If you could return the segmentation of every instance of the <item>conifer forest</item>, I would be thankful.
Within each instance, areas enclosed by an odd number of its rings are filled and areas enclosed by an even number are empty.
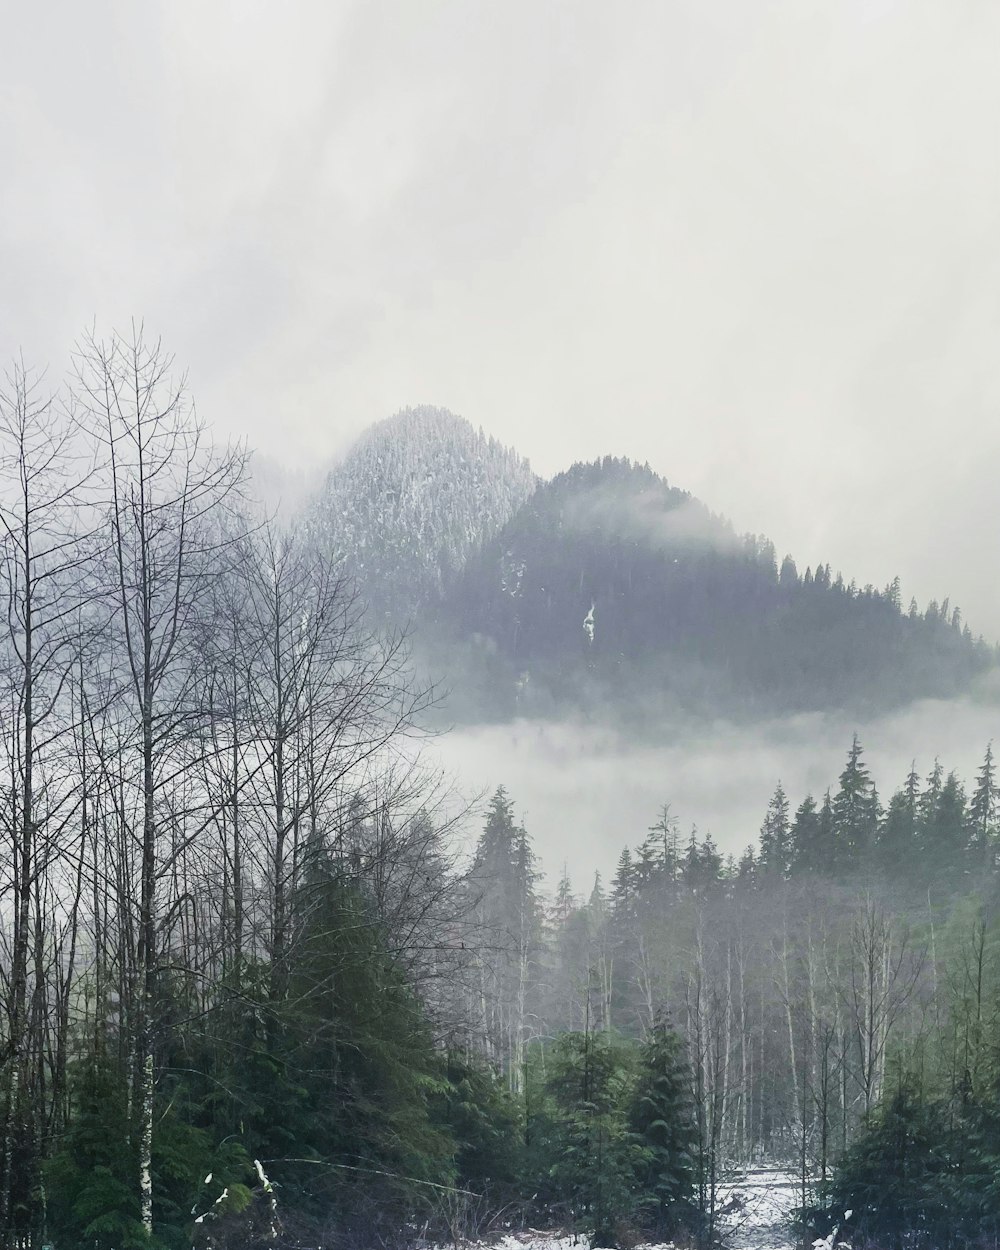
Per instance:
[[[251,461],[241,449],[214,444],[165,349],[135,325],[129,335],[84,336],[65,387],[51,395],[28,367],[12,365],[2,394],[4,806],[0,1226],[10,1247],[414,1246],[532,1226],[588,1234],[598,1246],[655,1241],[707,1247],[726,1241],[733,1174],[766,1164],[793,1176],[799,1237],[850,1236],[854,1245],[991,1246],[1000,1233],[998,765],[987,743],[977,775],[962,778],[940,761],[878,794],[857,735],[822,793],[774,793],[741,854],[721,854],[711,836],[680,825],[667,796],[644,828],[622,829],[615,873],[574,875],[570,865],[542,865],[512,789],[464,799],[423,754],[439,693],[423,674],[418,638],[369,605],[357,556],[387,524],[357,520],[346,544],[328,519],[348,515],[334,478],[292,519],[268,516],[255,500]],[[542,503],[517,459],[438,413],[436,457],[476,452],[469,493],[488,487],[494,514],[468,507],[486,530]],[[992,664],[992,653],[940,613],[909,618],[892,598],[843,589],[844,612],[874,613],[923,648],[947,642],[970,668]],[[777,594],[805,593],[792,571],[767,571],[760,545],[735,544],[711,566],[717,585],[745,570]],[[409,461],[428,454],[427,422],[407,413],[389,428],[403,481],[423,481]],[[580,627],[578,665],[598,647],[595,610]],[[353,463],[356,495],[372,497],[366,445]],[[435,620],[462,576],[439,567]],[[685,536],[677,548],[692,580],[705,574]],[[610,463],[612,484],[634,472]]]
[[[1000,142],[1000,2],[977,0],[51,0],[5,7],[0,24],[0,1250],[1000,1250]]]

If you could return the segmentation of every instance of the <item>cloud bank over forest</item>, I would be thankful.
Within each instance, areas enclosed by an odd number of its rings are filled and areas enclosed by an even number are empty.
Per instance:
[[[664,803],[670,803],[683,841],[696,823],[700,836],[710,832],[724,854],[737,854],[756,839],[771,794],[780,778],[794,808],[809,791],[819,798],[828,786],[835,789],[853,733],[858,732],[883,803],[902,784],[914,760],[922,778],[932,769],[935,755],[970,785],[989,741],[1000,737],[1000,711],[986,702],[925,700],[902,711],[864,721],[851,721],[839,715],[815,714],[778,718],[749,726],[717,721],[691,726],[657,744],[643,744],[593,725],[526,721],[454,731],[431,744],[431,754],[462,779],[463,787],[488,791],[504,784],[533,840],[550,885],[554,883],[565,861],[578,891],[589,887],[595,869],[608,878],[623,846],[640,843]]]
[[[5,30],[0,55],[0,156],[6,185],[0,237],[0,343],[59,374],[81,326],[142,317],[186,366],[204,419],[297,466],[339,451],[371,423],[408,404],[442,403],[518,449],[543,474],[607,453],[640,459],[731,518],[738,532],[766,533],[803,568],[820,560],[879,587],[900,573],[906,599],[952,598],[975,631],[1000,638],[1000,582],[982,572],[1000,563],[994,468],[1000,460],[996,347],[1000,198],[999,6],[854,0],[822,5],[636,1],[627,20],[601,0],[567,6],[515,0],[501,6],[323,3],[319,0],[210,6],[179,0],[167,5],[22,6]]]

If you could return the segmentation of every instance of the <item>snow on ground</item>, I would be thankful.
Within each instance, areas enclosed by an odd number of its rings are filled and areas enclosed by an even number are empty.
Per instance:
[[[732,1181],[720,1185],[717,1194],[717,1206],[720,1211],[719,1225],[728,1246],[735,1250],[790,1250],[796,1243],[789,1227],[793,1211],[801,1202],[800,1180],[793,1172],[762,1168],[750,1171]]]
[[[477,1243],[476,1250],[591,1250],[590,1239],[584,1235],[571,1235],[562,1237],[534,1230],[526,1230],[518,1234],[511,1234],[487,1243]],[[634,1250],[676,1250],[672,1244],[660,1243],[637,1246]],[[597,1246],[593,1250],[600,1250]]]
[[[717,1193],[718,1227],[727,1250],[792,1250],[797,1245],[789,1227],[792,1212],[800,1203],[799,1180],[793,1172],[770,1168],[759,1168],[719,1185]],[[585,1235],[567,1236],[535,1230],[525,1230],[475,1245],[474,1250],[597,1250]],[[676,1250],[671,1244],[641,1245],[635,1250]]]

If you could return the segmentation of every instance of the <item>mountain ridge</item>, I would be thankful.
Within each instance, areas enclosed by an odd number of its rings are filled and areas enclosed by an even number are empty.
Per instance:
[[[311,509],[310,526],[328,549],[343,556],[346,566],[377,615],[406,622],[429,600],[441,592],[464,563],[469,551],[492,535],[526,499],[537,482],[526,459],[449,410],[425,405],[402,410],[368,428],[328,473],[322,490]]]
[[[996,662],[996,651],[975,638],[949,606],[902,610],[898,578],[882,589],[857,587],[822,563],[800,575],[790,555],[779,562],[768,538],[743,534],[692,495],[671,485],[648,466],[611,456],[577,464],[545,481],[534,477],[526,460],[445,409],[406,409],[369,430],[328,477],[319,517],[328,542],[341,545],[363,592],[384,619],[414,622],[417,656],[455,692],[450,707],[460,720],[484,723],[513,717],[608,713],[654,723],[667,714],[752,715],[837,708],[869,711],[964,691]]]

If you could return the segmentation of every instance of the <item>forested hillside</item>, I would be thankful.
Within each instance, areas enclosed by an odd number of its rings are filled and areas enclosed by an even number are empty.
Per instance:
[[[608,828],[625,844],[613,881],[566,869],[547,886],[528,831],[504,788],[476,812],[423,763],[418,749],[430,703],[398,630],[371,611],[343,559],[307,525],[261,523],[241,452],[213,446],[160,346],[130,336],[84,340],[64,392],[51,397],[19,363],[0,392],[0,565],[6,609],[1,671],[5,854],[0,864],[0,1241],[12,1250],[406,1247],[530,1224],[589,1233],[608,1247],[667,1237],[706,1249],[718,1243],[719,1183],[726,1169],[764,1158],[797,1166],[809,1227],[822,1232],[848,1208],[856,1236],[941,1247],[1000,1236],[1000,1080],[993,1034],[999,1008],[997,776],[991,747],[969,783],[937,763],[879,797],[857,738],[827,793],[787,796],[780,785],[742,857],[729,857],[663,807],[646,829]],[[902,615],[892,598],[773,570],[768,554],[645,471],[614,463],[576,470],[536,495],[505,532],[496,646],[520,660],[536,646],[558,673],[565,604],[576,643],[565,673],[659,654],[658,619],[677,654],[698,654],[696,636],[737,583],[792,649],[807,605],[841,605],[829,637],[879,622],[908,656],[952,656],[951,682],[987,659],[945,613]]]
[[[542,485],[499,533],[469,560],[461,578],[446,593],[436,618],[451,639],[468,645],[468,682],[478,688],[482,715],[497,717],[585,712],[596,717],[626,714],[631,724],[669,712],[754,713],[808,709],[883,709],[924,696],[945,696],[963,689],[995,663],[995,650],[975,639],[948,603],[903,607],[898,580],[881,589],[854,586],[823,563],[800,571],[789,556],[778,563],[768,540],[738,533],[698,501],[669,485],[646,467],[608,458],[598,463],[580,464]]]
[[[409,409],[373,427],[331,473],[308,513],[310,531],[355,582],[379,620],[413,629],[418,659],[449,696],[445,718],[467,722],[570,715],[626,720],[634,731],[691,715],[745,716],[804,710],[880,711],[924,697],[945,697],[966,690],[996,663],[996,649],[975,638],[947,599],[924,608],[902,604],[898,579],[881,589],[857,586],[822,562],[801,571],[762,537],[738,534],[729,523],[643,466],[611,458],[575,467],[538,485],[524,460],[443,409]]]
[[[311,512],[310,527],[331,556],[338,556],[376,612],[404,625],[422,605],[437,597],[463,566],[468,554],[493,537],[532,492],[535,481],[526,460],[443,408],[423,407],[407,409],[372,426],[329,474]]]

